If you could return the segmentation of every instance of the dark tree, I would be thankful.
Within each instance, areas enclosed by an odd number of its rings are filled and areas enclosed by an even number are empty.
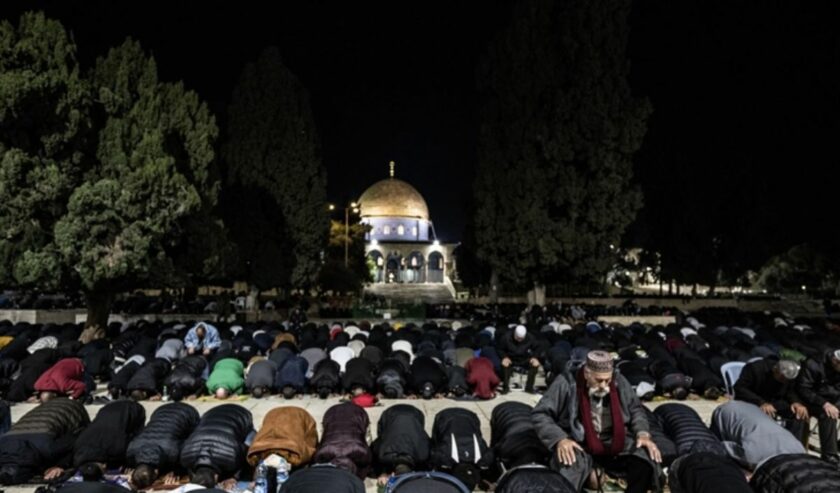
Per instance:
[[[159,82],[155,62],[131,39],[98,60],[88,79],[81,80],[75,60],[75,48],[60,24],[45,19],[41,14],[26,14],[16,30],[6,22],[2,25],[0,56],[4,89],[11,89],[0,103],[0,149],[2,153],[0,187],[11,200],[0,201],[0,218],[6,232],[5,246],[4,272],[11,272],[17,284],[53,288],[82,287],[88,298],[88,326],[105,326],[114,293],[182,277],[175,253],[186,241],[189,222],[214,206],[218,185],[209,172],[217,130],[214,118],[195,93],[185,90],[183,85]]]
[[[255,63],[249,63],[241,74],[228,109],[229,120],[223,154],[228,170],[229,185],[241,187],[235,216],[261,228],[248,232],[233,226],[240,233],[233,236],[239,246],[240,260],[249,266],[245,272],[250,283],[265,287],[306,287],[314,282],[320,267],[320,257],[325,246],[329,229],[325,198],[325,172],[321,162],[318,138],[306,90],[295,76],[284,66],[277,48],[269,48],[263,52]],[[260,231],[271,231],[265,243],[258,246]],[[254,193],[256,197],[243,198]]]
[[[644,136],[649,108],[647,102],[632,95],[627,83],[628,63],[626,59],[628,0],[613,0],[557,2],[549,0],[524,0],[516,4],[512,24],[492,43],[477,75],[482,97],[478,168],[474,190],[476,201],[476,236],[479,255],[502,280],[527,289],[553,282],[572,283],[600,282],[614,260],[610,245],[616,246],[641,205],[641,193],[632,183],[632,157]]]

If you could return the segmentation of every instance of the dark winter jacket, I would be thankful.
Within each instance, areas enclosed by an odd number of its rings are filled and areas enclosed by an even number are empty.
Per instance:
[[[277,365],[272,361],[267,359],[254,362],[248,367],[246,378],[246,388],[250,391],[261,386],[267,389],[274,389],[275,374],[277,373]]]
[[[529,492],[552,493],[575,493],[577,489],[558,473],[544,466],[536,465],[523,465],[508,471],[500,478],[495,490],[498,493],[512,493]]]
[[[780,455],[770,459],[757,469],[750,482],[755,493],[836,493],[840,484],[840,472],[836,466],[811,455],[803,454],[794,454],[790,455]]]
[[[734,387],[735,399],[751,403],[758,406],[768,403],[782,405],[787,409],[792,403],[801,402],[796,390],[796,382],[781,383],[773,377],[773,369],[777,360],[762,359],[748,364],[743,368],[739,378]]]
[[[277,389],[281,391],[284,387],[291,386],[298,392],[302,392],[306,384],[306,375],[308,367],[307,360],[299,356],[294,356],[286,360],[282,367],[277,370],[274,384]]]
[[[161,392],[164,379],[169,374],[171,366],[167,360],[163,359],[154,359],[143,364],[134,374],[129,381],[126,387],[127,391],[131,392],[136,390],[140,390],[155,394]]]
[[[801,375],[798,380],[798,393],[804,403],[813,409],[821,408],[827,401],[835,405],[840,404],[840,373],[833,368],[831,361],[831,351],[826,351],[821,360],[808,359],[803,366]]]
[[[0,437],[0,484],[19,484],[52,466],[69,461],[73,450],[73,444],[79,434],[90,422],[88,414],[80,401],[61,398],[56,398],[48,401],[31,410],[12,426],[9,432]]]
[[[194,355],[188,356],[176,362],[171,373],[164,380],[164,385],[168,388],[170,393],[179,393],[183,396],[196,394],[204,388],[205,382],[203,376],[207,367],[207,362],[203,356]]]
[[[678,457],[696,452],[709,452],[724,456],[728,453],[715,435],[708,428],[695,410],[683,404],[673,403],[668,403],[655,408],[654,413],[659,419],[665,433],[676,444]]]
[[[669,485],[671,493],[753,493],[740,467],[730,457],[708,452],[700,452],[686,455],[674,462],[669,471]]]
[[[538,435],[546,447],[553,451],[557,443],[564,438],[569,438],[579,443],[584,442],[584,430],[579,415],[579,406],[576,382],[565,375],[560,375],[553,382],[546,393],[537,404],[532,413],[532,419]],[[634,390],[623,376],[616,372],[614,379],[619,396],[619,400],[628,438],[625,442],[627,451],[635,448],[635,438],[641,433],[650,431],[644,411]]]
[[[427,356],[422,356],[417,358],[412,362],[410,374],[410,381],[413,388],[418,393],[422,391],[423,386],[427,383],[431,383],[436,393],[445,391],[447,387],[448,379],[447,375],[443,367],[439,362],[432,358]]]
[[[57,361],[59,356],[57,350],[44,348],[39,350],[22,360],[20,364],[20,373],[17,379],[11,383],[7,397],[10,402],[20,402],[24,401],[33,395],[35,391],[35,384],[41,375],[51,367]]]
[[[341,382],[340,373],[340,367],[337,362],[326,359],[319,362],[314,369],[313,375],[310,380],[310,387],[317,391],[323,388],[326,388],[333,392],[338,389]]]
[[[527,365],[530,359],[535,357],[540,359],[541,355],[541,348],[535,336],[528,332],[522,342],[515,339],[513,330],[508,330],[497,342],[496,346],[500,358],[510,358],[514,365],[523,366]]]
[[[365,358],[356,357],[347,362],[344,375],[342,377],[342,386],[347,393],[357,386],[361,386],[366,391],[372,391],[375,387],[374,375],[373,374],[374,369],[372,363]]]
[[[128,445],[141,430],[145,422],[145,409],[139,403],[128,400],[112,402],[100,409],[95,418],[91,423],[79,436],[74,445],[74,452],[73,465],[77,467],[89,462],[99,462],[104,463],[110,468],[121,467],[125,462],[126,449]]]
[[[156,409],[151,416],[147,426],[130,443],[126,452],[127,464],[132,467],[142,464],[146,464],[164,470],[169,470],[178,465],[181,449],[184,442],[196,428],[200,420],[198,411],[193,406],[182,403],[170,403]]]
[[[327,464],[321,464],[296,471],[290,477],[287,482],[283,484],[283,490],[295,493],[325,493],[325,485],[329,485],[329,493],[365,493],[365,486],[361,479],[346,470]]]
[[[446,368],[448,376],[447,390],[454,393],[460,389],[464,394],[468,394],[469,387],[466,380],[466,370],[458,366]]]
[[[405,464],[411,466],[415,470],[422,469],[428,461],[430,450],[430,439],[424,428],[424,415],[420,410],[413,406],[405,404],[399,404],[387,408],[380,418],[377,425],[378,436],[371,446],[378,465],[385,471],[393,471],[397,464]]]
[[[508,468],[530,463],[547,464],[550,453],[538,436],[531,418],[532,408],[524,403],[508,401],[494,407],[491,417],[491,446],[495,459]]]
[[[369,423],[369,418],[364,409],[352,403],[347,402],[332,406],[325,414],[323,420],[323,436],[313,459],[314,463],[329,463],[348,470],[362,479],[366,477],[372,462],[372,453],[366,440]]]
[[[461,408],[447,408],[437,413],[434,421],[432,437],[432,449],[430,457],[430,465],[434,468],[452,469],[458,464],[474,464],[483,469],[489,468],[493,462],[492,453],[481,434],[480,423],[478,416],[470,410]]]
[[[237,404],[225,404],[208,410],[202,417],[197,427],[184,443],[180,457],[181,465],[191,470],[204,466],[210,467],[219,472],[221,478],[228,478],[244,464],[247,448],[244,442],[253,427],[252,415],[247,409]]]
[[[382,362],[379,374],[377,378],[377,386],[380,392],[385,393],[389,390],[393,393],[394,398],[403,398],[405,393],[407,369],[401,360],[396,358],[387,358]]]
[[[78,357],[83,360],[86,373],[92,377],[107,377],[110,370],[110,364],[113,359],[113,355],[108,343],[105,339],[97,339],[85,345],[78,353]]]

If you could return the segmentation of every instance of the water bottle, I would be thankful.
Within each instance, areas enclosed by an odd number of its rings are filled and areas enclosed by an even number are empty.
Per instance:
[[[163,386],[162,401],[169,401],[170,397],[169,396],[168,387],[165,385]]]
[[[267,466],[262,462],[260,462],[257,468],[255,481],[255,485],[253,493],[268,493],[267,476]]]
[[[281,489],[283,484],[288,480],[290,467],[289,464],[285,458],[281,457],[279,464],[276,470],[276,481],[278,489]]]

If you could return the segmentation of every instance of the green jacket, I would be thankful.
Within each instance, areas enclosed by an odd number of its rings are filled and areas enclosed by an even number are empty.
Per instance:
[[[242,392],[244,387],[244,366],[242,362],[234,358],[226,358],[217,362],[206,384],[206,386],[210,394],[214,394],[219,388],[223,388],[234,394],[238,394]]]

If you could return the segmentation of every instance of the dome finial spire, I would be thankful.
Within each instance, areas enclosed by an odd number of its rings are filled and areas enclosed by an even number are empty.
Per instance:
[[[390,172],[390,178],[394,178],[395,172],[395,163],[393,160],[389,162]]]

